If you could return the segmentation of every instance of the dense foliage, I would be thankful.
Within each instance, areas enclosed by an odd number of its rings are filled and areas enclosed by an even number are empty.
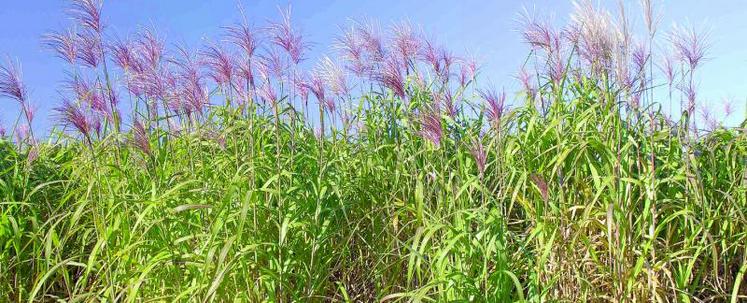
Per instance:
[[[643,0],[649,41],[635,45],[625,23],[586,3],[578,4],[572,23],[561,30],[527,16],[523,33],[533,52],[519,78],[524,87],[509,109],[504,92],[473,89],[477,65],[434,45],[404,24],[394,25],[391,36],[383,36],[373,24],[356,23],[337,39],[341,62],[324,57],[308,75],[300,71],[307,45],[284,11],[282,20],[257,30],[243,23],[227,28],[227,42],[211,44],[194,56],[183,47],[168,53],[154,31],[144,31],[131,41],[103,42],[100,2],[76,0],[71,13],[83,31],[51,35],[44,40],[71,66],[69,92],[58,111],[62,128],[40,141],[25,126],[34,119],[17,69],[7,65],[0,74],[0,93],[21,103],[18,126],[0,144],[0,297],[9,301],[237,301],[241,302],[376,301],[534,301],[738,301],[747,299],[747,133],[744,126],[698,128],[697,107],[693,77],[706,48],[696,32],[677,29],[667,38],[677,53],[656,69],[652,52],[657,24],[649,2]],[[658,105],[681,99],[681,114],[672,117]],[[656,90],[656,74],[664,74],[669,91]],[[128,99],[130,114],[120,102]]]

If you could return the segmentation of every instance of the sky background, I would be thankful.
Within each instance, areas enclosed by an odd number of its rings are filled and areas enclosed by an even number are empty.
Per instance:
[[[194,46],[219,38],[222,27],[241,20],[238,4],[242,5],[249,20],[256,25],[263,25],[267,19],[278,19],[278,6],[292,5],[294,22],[314,44],[308,60],[313,63],[319,55],[331,52],[329,46],[341,27],[353,19],[370,18],[379,21],[385,28],[393,22],[407,20],[458,54],[472,53],[482,65],[480,83],[504,87],[510,92],[519,88],[513,77],[529,52],[518,31],[518,15],[526,9],[551,19],[559,26],[566,23],[573,8],[571,0],[459,0],[402,1],[392,0],[362,1],[347,0],[327,1],[229,0],[212,1],[200,0],[107,0],[104,6],[103,16],[109,36],[127,37],[143,25],[154,28],[171,43],[179,42]],[[707,103],[717,114],[722,112],[724,98],[731,98],[736,111],[725,123],[735,125],[744,120],[747,95],[747,7],[742,0],[680,0],[660,1],[654,0],[663,16],[660,28],[665,32],[675,23],[708,29],[710,36],[709,59],[699,73],[699,102]],[[0,10],[0,57],[20,61],[25,82],[31,93],[32,104],[39,109],[33,129],[44,132],[55,124],[51,110],[60,104],[58,90],[65,77],[63,62],[41,46],[41,36],[45,33],[66,28],[72,22],[64,15],[69,3],[63,0],[5,0]],[[9,128],[17,116],[19,108],[12,100],[0,99],[0,124]],[[640,30],[644,25],[638,0],[627,0],[628,16]],[[616,7],[617,0],[598,1],[609,9]]]

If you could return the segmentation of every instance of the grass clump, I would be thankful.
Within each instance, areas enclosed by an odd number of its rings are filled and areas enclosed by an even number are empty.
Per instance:
[[[563,32],[527,17],[524,34],[533,51],[519,78],[524,86],[509,109],[504,92],[473,88],[477,65],[434,46],[405,24],[396,25],[386,39],[373,24],[357,23],[339,37],[340,62],[325,58],[307,74],[300,72],[307,45],[290,21],[289,11],[265,30],[267,49],[257,48],[259,32],[242,23],[228,29],[232,44],[214,44],[195,55],[183,48],[167,53],[156,34],[146,30],[132,41],[104,42],[98,1],[74,1],[74,15],[83,32],[57,36],[56,50],[72,64],[71,89],[58,113],[64,129],[52,132],[43,142],[15,127],[16,141],[4,136],[0,144],[0,295],[10,301],[336,301],[478,301],[495,302],[518,301],[738,301],[746,299],[747,134],[743,128],[697,127],[708,119],[695,119],[694,74],[698,65],[699,43],[678,43],[682,73],[667,77],[669,94],[655,88],[653,24],[646,24],[652,39],[639,48],[629,44],[629,33],[619,35],[606,11],[579,4],[572,23]],[[684,95],[681,114],[669,115],[656,101],[676,100]],[[87,43],[105,50],[81,56],[75,46]],[[701,38],[677,30],[673,42]],[[130,115],[120,101],[119,94],[128,95]],[[4,88],[22,84],[2,77]],[[30,116],[22,112],[20,125],[32,123]],[[26,105],[28,97],[20,94],[15,99]]]

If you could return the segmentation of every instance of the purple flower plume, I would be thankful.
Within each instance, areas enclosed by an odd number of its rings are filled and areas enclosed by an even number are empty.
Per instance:
[[[166,99],[166,98],[175,85],[176,80],[170,69],[164,67],[160,69],[147,69],[145,72],[138,75],[139,86],[148,97],[159,99]]]
[[[262,100],[266,103],[273,104],[278,101],[278,97],[276,92],[272,86],[270,82],[265,82],[264,84],[260,86],[257,92],[257,93]]]
[[[451,52],[446,48],[434,45],[430,40],[424,39],[423,42],[423,46],[421,50],[420,56],[422,60],[429,64],[436,74],[446,80],[448,79],[451,65],[455,62],[455,58]]]
[[[15,65],[11,63],[5,65],[0,65],[0,96],[2,96],[16,100],[19,104],[23,105],[27,103],[28,97],[27,90],[21,79],[21,74],[20,69]]]
[[[14,100],[18,102],[20,106],[28,124],[32,123],[34,116],[34,110],[31,106],[28,99],[28,92],[24,84],[21,79],[21,73],[19,67],[10,62],[6,65],[0,65],[0,97],[6,97]]]
[[[213,44],[208,46],[201,53],[203,59],[203,63],[208,69],[209,76],[219,85],[229,84],[234,73],[234,59],[225,49],[217,45]]]
[[[308,81],[304,84],[314,95],[318,102],[322,103],[326,100],[325,91],[325,83],[323,77],[317,73],[313,73]]]
[[[345,73],[341,66],[325,55],[319,63],[316,71],[321,78],[322,78],[333,93],[340,97],[346,96],[349,92],[349,87],[347,83],[347,78]]]
[[[324,99],[323,105],[325,109],[326,110],[327,110],[330,115],[332,115],[336,112],[337,106],[335,99],[329,96],[328,97]]]
[[[346,68],[357,76],[362,76],[370,69],[369,65],[366,61],[365,54],[365,41],[364,41],[356,28],[351,28],[347,30],[344,30],[342,35],[336,38],[334,46],[341,54],[344,59],[347,63]]]
[[[423,138],[433,143],[436,147],[440,147],[441,142],[443,135],[443,131],[441,117],[440,112],[438,108],[434,106],[433,108],[426,109],[421,115],[421,129],[419,133]]]
[[[552,53],[558,50],[561,42],[560,35],[557,31],[546,22],[540,21],[537,17],[531,16],[526,10],[521,19],[522,34],[524,41],[534,49],[540,49],[544,50],[548,53]]]
[[[527,95],[530,100],[534,100],[537,93],[537,89],[535,84],[533,81],[533,76],[525,69],[527,68],[522,68],[519,73],[516,77],[520,82],[524,91]]]
[[[151,69],[156,69],[159,65],[163,56],[164,50],[165,49],[163,41],[157,35],[154,30],[146,29],[139,33],[139,36],[136,42],[136,49],[139,59]]]
[[[244,80],[249,87],[248,88],[240,87],[243,89],[253,90],[255,86],[254,74],[253,67],[254,69],[253,59],[259,44],[258,37],[256,31],[246,24],[239,24],[231,26],[225,27],[227,39],[228,41],[243,51],[243,53],[236,63],[236,69],[235,73]]]
[[[271,23],[268,28],[271,34],[271,42],[285,50],[288,54],[293,62],[293,63],[297,64],[304,59],[304,53],[309,46],[303,41],[303,35],[292,26],[291,19],[291,8],[289,5],[286,10],[280,9],[281,21]]]
[[[369,59],[374,62],[379,62],[383,60],[385,56],[385,51],[381,31],[378,25],[371,21],[365,21],[356,22],[356,29],[361,40],[365,51]]]
[[[397,97],[404,99],[406,95],[405,78],[403,74],[401,62],[394,57],[387,57],[382,67],[374,77],[375,80],[379,82],[380,85],[391,90]]]
[[[568,69],[565,62],[560,58],[553,58],[549,60],[547,68],[547,73],[552,83],[556,85],[560,85],[561,81],[566,77]]]
[[[227,37],[229,42],[240,48],[243,51],[246,58],[251,59],[254,55],[257,49],[258,45],[258,41],[256,32],[252,28],[247,25],[241,24],[225,27]]]
[[[255,85],[254,62],[247,58],[242,58],[236,63],[236,67],[235,74],[246,82],[239,86],[245,86],[245,84],[249,85],[248,89],[254,89]]]
[[[470,152],[475,160],[478,170],[479,175],[481,178],[484,174],[487,161],[487,154],[484,147],[482,143],[477,140],[475,140],[470,148]]]
[[[176,47],[179,58],[171,61],[178,68],[175,75],[179,97],[184,103],[185,110],[188,115],[194,112],[201,113],[209,101],[203,82],[203,77],[199,66],[191,53],[182,47]]]
[[[594,6],[592,1],[584,0],[586,1],[575,2],[575,11],[573,15],[573,22],[570,31],[574,41],[577,45],[580,56],[596,71],[602,71],[610,67],[614,49],[617,49],[619,44],[624,42],[618,41],[620,36],[614,26],[609,13]]]
[[[677,74],[676,72],[674,59],[670,56],[664,56],[660,64],[658,66],[661,71],[664,75],[670,88],[674,83],[675,78]]]
[[[304,104],[308,106],[308,100],[310,91],[307,80],[302,74],[298,73],[297,72],[294,76],[293,81],[293,87],[295,88]]]
[[[105,90],[100,83],[91,83],[80,76],[74,79],[67,82],[68,88],[74,93],[77,100],[86,105],[91,109],[99,113],[104,115],[108,118],[112,118],[112,111],[111,106],[116,104],[107,99],[104,92]]]
[[[706,106],[698,106],[698,111],[701,117],[703,122],[705,123],[709,130],[713,130],[719,127],[720,125],[716,117],[712,114],[711,109],[710,107]]]
[[[443,66],[442,69],[441,76],[445,78],[447,81],[450,76],[451,68],[451,67],[457,59],[451,51],[447,49],[442,47],[439,51],[439,56],[442,61]]]
[[[424,45],[421,51],[420,55],[422,59],[432,67],[436,74],[441,74],[442,70],[441,57],[439,53],[440,49],[434,45],[434,43],[427,39],[424,39],[423,42]]]
[[[32,142],[32,144],[28,151],[27,158],[27,160],[29,164],[34,162],[38,159],[39,155],[39,145],[34,142]]]
[[[642,72],[645,68],[645,66],[648,62],[650,53],[646,45],[641,43],[637,43],[633,49],[632,56],[632,60],[636,73]]]
[[[643,12],[644,22],[647,28],[649,35],[652,36],[656,33],[658,24],[661,20],[661,16],[655,11],[655,7],[652,0],[641,0],[640,2]]]
[[[489,119],[492,126],[498,128],[502,117],[505,112],[505,103],[506,95],[504,91],[496,92],[493,88],[488,90],[481,90],[478,92],[480,97],[484,99],[487,105],[485,109],[487,118]]]
[[[670,35],[670,41],[676,52],[680,60],[686,63],[690,68],[692,70],[696,69],[705,58],[708,47],[707,34],[690,29],[678,28],[676,27]]]
[[[147,131],[144,126],[139,120],[135,120],[132,127],[133,135],[133,144],[145,154],[147,155],[151,155],[152,151]]]
[[[96,68],[103,60],[102,56],[103,54],[101,42],[100,38],[95,33],[89,32],[82,33],[78,33],[77,41],[81,44],[77,52],[77,57],[83,65],[92,68]]]
[[[205,108],[209,103],[209,99],[202,83],[201,78],[197,78],[190,76],[185,76],[183,73],[183,83],[180,92],[181,97],[189,106],[184,105],[188,115],[189,114],[194,113],[201,114]]]
[[[287,68],[286,64],[283,60],[279,52],[275,49],[271,49],[265,54],[258,56],[259,60],[257,62],[257,70],[261,78],[267,80],[273,77],[277,78],[282,79]]]
[[[72,0],[72,7],[69,14],[82,25],[100,34],[103,30],[103,26],[101,20],[101,12],[103,4],[101,0]]]
[[[72,126],[82,134],[89,140],[94,126],[91,116],[78,105],[74,104],[68,100],[63,100],[62,106],[56,109],[61,116],[61,121],[66,124]]]
[[[448,90],[441,94],[436,94],[437,97],[435,99],[440,101],[440,99],[443,99],[443,104],[446,110],[446,113],[450,118],[455,119],[458,113],[458,105],[451,92],[451,91]]]
[[[54,51],[57,55],[59,57],[71,64],[74,64],[77,57],[77,35],[72,30],[68,30],[62,33],[53,32],[45,35],[42,39],[42,43],[48,48]]]
[[[684,92],[687,98],[687,107],[686,109],[688,114],[691,118],[692,120],[692,116],[695,110],[697,105],[696,102],[697,96],[697,92],[696,88],[692,85],[688,85],[684,87]]]
[[[392,27],[392,46],[393,50],[400,58],[405,65],[409,64],[411,59],[413,59],[420,51],[421,45],[421,41],[408,22],[404,22],[400,23],[395,23]]]
[[[109,45],[108,44],[108,49],[112,55],[112,59],[117,66],[122,69],[131,72],[142,72],[143,69],[142,66],[136,57],[134,51],[134,45],[128,41],[117,40]]]
[[[473,80],[476,75],[478,67],[477,63],[474,59],[470,58],[470,59],[459,59],[460,65],[459,82],[462,87],[466,86],[469,82]]]
[[[723,98],[723,110],[725,117],[730,117],[734,112],[733,101],[729,98]]]
[[[327,111],[331,114],[335,113],[336,107],[336,103],[334,98],[326,93],[326,82],[325,76],[321,70],[317,67],[313,72],[310,77],[306,84],[305,84],[309,90],[315,97],[320,105]]]

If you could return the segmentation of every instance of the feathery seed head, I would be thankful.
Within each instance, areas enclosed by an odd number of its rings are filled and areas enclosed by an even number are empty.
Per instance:
[[[460,86],[464,87],[471,81],[473,81],[478,69],[477,63],[474,58],[470,58],[466,59],[459,59],[460,66],[460,70],[459,77]]]
[[[251,90],[255,85],[254,64],[251,59],[245,57],[240,59],[236,62],[235,72],[240,78],[248,84]],[[244,86],[243,84],[239,86]]]
[[[21,68],[9,61],[6,65],[0,65],[0,95],[15,100],[22,105],[26,104],[28,100],[28,92],[21,78],[22,77],[20,69]]]
[[[409,64],[412,59],[420,52],[421,44],[421,40],[412,28],[409,22],[402,22],[400,23],[395,23],[392,27],[392,44],[391,46],[393,50],[400,58],[405,65]]]
[[[251,59],[254,55],[257,49],[259,43],[258,42],[257,34],[254,29],[244,24],[237,24],[237,25],[225,27],[227,39],[236,46],[237,46],[243,51],[243,55],[247,58]]]
[[[139,37],[136,43],[136,49],[139,55],[139,59],[152,69],[156,69],[160,63],[165,49],[163,40],[157,36],[154,30],[150,29],[145,29],[139,33]]]
[[[649,59],[650,53],[646,45],[642,43],[635,43],[632,53],[632,60],[634,67],[636,73],[640,73],[644,70]]]
[[[393,91],[394,95],[400,98],[404,99],[406,95],[405,80],[402,69],[402,63],[396,57],[389,57],[385,58],[382,68],[378,70],[376,75],[374,75],[374,80],[379,82],[380,85]]]
[[[501,119],[506,110],[505,103],[506,95],[504,91],[498,92],[494,89],[489,89],[485,90],[479,90],[478,93],[482,99],[486,102],[486,114],[487,118],[491,121],[491,125],[497,129],[499,127]]]
[[[209,76],[219,85],[229,84],[234,73],[234,58],[223,48],[215,43],[207,46],[205,50],[201,52],[202,58],[202,63],[207,67]]]
[[[675,63],[672,56],[664,56],[661,62],[658,66],[660,70],[664,75],[667,80],[668,85],[671,87],[674,83],[676,75]]]
[[[326,101],[325,90],[325,83],[322,75],[315,71],[315,72],[311,74],[310,79],[306,82],[304,84],[314,95],[318,102],[322,103]]]
[[[419,133],[423,138],[433,143],[437,148],[440,147],[441,142],[443,135],[443,131],[441,118],[440,111],[437,106],[432,106],[431,108],[427,108],[424,112],[421,113],[421,129]]]
[[[680,27],[675,26],[669,37],[671,43],[679,59],[688,65],[691,70],[695,70],[705,58],[709,45],[707,32],[697,32],[693,29]]]
[[[288,66],[283,60],[282,56],[278,51],[274,49],[270,49],[267,54],[265,54],[258,56],[259,60],[257,62],[257,70],[261,78],[267,81],[273,77],[279,79],[283,79]]]
[[[294,87],[297,91],[302,100],[303,100],[304,104],[308,104],[308,100],[310,91],[306,78],[301,74],[299,73],[295,73],[293,80],[293,85]]]
[[[262,85],[260,86],[257,92],[258,96],[266,103],[273,104],[278,101],[278,97],[276,92],[269,81],[267,81]]]
[[[209,103],[206,90],[203,83],[203,77],[199,65],[192,54],[183,47],[176,47],[179,54],[179,59],[171,60],[177,68],[175,75],[177,86],[177,94],[183,103],[184,108],[188,116],[195,112],[199,114],[203,111],[205,106]]]
[[[56,109],[61,116],[61,121],[66,124],[72,126],[82,134],[88,138],[92,135],[93,126],[91,117],[82,109],[80,105],[75,104],[64,98],[62,106]]]
[[[133,134],[133,145],[142,151],[145,155],[152,155],[152,151],[149,138],[148,133],[143,124],[139,120],[135,120],[133,124],[132,130]]]
[[[108,50],[109,49],[112,55],[112,59],[117,66],[122,69],[126,71],[142,72],[142,67],[134,53],[134,45],[128,41],[116,40],[108,46]]]
[[[479,175],[481,178],[484,174],[487,162],[487,154],[483,145],[479,140],[474,140],[470,147],[470,151],[476,163],[478,170]]]
[[[271,42],[285,50],[287,52],[293,63],[297,64],[304,59],[304,52],[308,49],[308,45],[304,42],[302,34],[292,26],[291,19],[291,6],[288,6],[286,10],[279,9],[281,16],[281,21],[277,22],[271,22],[268,29],[270,33]]]
[[[654,36],[657,30],[658,25],[661,20],[661,14],[657,14],[654,7],[653,0],[640,0],[640,4],[643,11],[644,22],[649,34],[652,38]]]
[[[325,82],[332,92],[338,96],[343,97],[349,93],[349,87],[347,83],[347,77],[342,67],[327,56],[324,56],[317,66],[316,68],[316,72]]]
[[[533,81],[533,75],[528,72],[523,66],[516,77],[520,82],[524,91],[529,99],[532,100],[535,98],[537,91],[536,85]]]
[[[423,42],[424,45],[421,51],[420,55],[423,60],[430,65],[437,74],[441,74],[441,58],[439,53],[439,49],[428,39],[424,39]]]
[[[723,106],[723,110],[725,117],[730,117],[735,111],[733,107],[733,100],[730,98],[725,97],[722,102]]]
[[[77,57],[82,65],[93,69],[98,67],[103,60],[103,52],[100,38],[95,33],[88,31],[77,34],[78,38],[77,40],[80,44],[77,53]]]
[[[613,57],[614,51],[620,45],[619,36],[611,20],[611,16],[607,11],[596,8],[590,0],[581,0],[581,2],[574,2],[575,10],[572,18],[573,22],[572,27],[577,33],[571,36],[577,37],[578,50],[582,58],[596,71],[608,69],[611,65],[611,61]]]
[[[349,28],[351,29],[344,30],[342,34],[336,38],[333,47],[339,51],[343,59],[347,62],[345,67],[357,76],[363,76],[370,69],[370,65],[365,60],[365,42],[361,36],[359,31],[354,27]]]
[[[374,62],[381,62],[385,57],[385,50],[381,30],[377,22],[365,20],[364,21],[356,23],[356,29],[362,41],[363,47],[369,59]]]
[[[436,99],[438,100],[443,99],[443,104],[445,108],[446,112],[446,113],[450,118],[455,119],[458,113],[458,105],[454,99],[452,92],[448,90],[441,94],[436,93]]]
[[[101,14],[103,3],[101,0],[73,0],[71,9],[69,14],[83,26],[90,29],[96,33],[101,34],[103,30],[103,26],[101,18]]]
[[[54,51],[56,55],[66,61],[70,64],[74,64],[77,57],[77,35],[72,30],[68,30],[62,33],[53,32],[45,35],[42,39],[42,43],[48,48]]]
[[[549,53],[555,52],[560,48],[561,38],[560,33],[545,21],[541,21],[535,16],[530,15],[526,9],[521,17],[522,35],[525,43],[529,44],[532,49],[541,49]]]
[[[330,96],[326,96],[328,97],[324,99],[323,105],[325,110],[331,115],[333,115],[336,111],[337,107],[337,103],[334,97]]]
[[[686,85],[682,85],[681,89],[685,95],[687,100],[687,106],[686,110],[688,114],[691,118],[692,120],[692,115],[694,112],[696,108],[697,94],[697,90],[694,86],[694,84],[692,85],[688,84]]]

